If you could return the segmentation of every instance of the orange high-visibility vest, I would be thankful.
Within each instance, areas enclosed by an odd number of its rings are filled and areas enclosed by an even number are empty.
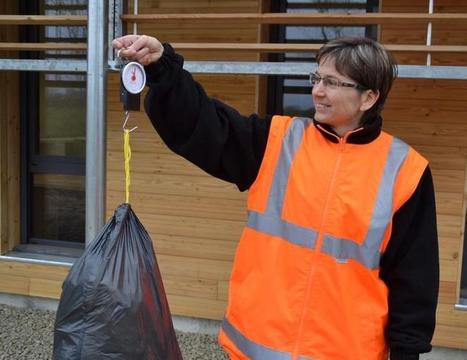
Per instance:
[[[386,360],[388,352],[384,334],[388,316],[388,288],[379,277],[379,263],[390,239],[393,214],[413,195],[428,162],[408,145],[384,132],[369,144],[353,144],[346,141],[351,132],[334,143],[324,137],[310,119],[275,116],[272,121],[267,146],[258,176],[248,193],[248,221],[239,243],[230,282],[228,306],[218,339],[231,359],[282,360]]]

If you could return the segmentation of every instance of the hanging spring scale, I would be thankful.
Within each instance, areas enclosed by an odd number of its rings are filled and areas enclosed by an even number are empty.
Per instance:
[[[120,49],[117,53],[117,60],[120,71],[120,101],[122,102],[124,111],[140,111],[140,103],[141,93],[145,86],[146,82],[146,74],[143,66],[137,62],[132,61],[130,62],[125,59],[120,57]]]
[[[140,111],[140,95],[146,84],[146,76],[144,68],[142,65],[136,62],[129,62],[119,56],[120,50],[117,55],[120,71],[120,101],[122,102],[125,113],[125,119],[122,127],[124,132],[124,144],[125,178],[125,183],[126,203],[129,203],[130,171],[130,167],[131,151],[129,139],[130,133],[138,127],[127,129],[126,126],[130,115],[130,111]]]

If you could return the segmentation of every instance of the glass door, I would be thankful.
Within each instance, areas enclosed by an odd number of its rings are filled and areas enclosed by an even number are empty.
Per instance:
[[[38,73],[26,72],[21,74],[22,192],[22,243],[61,246],[83,247],[85,239],[85,178],[86,130],[86,74],[42,72]],[[44,26],[25,29],[22,35],[24,39],[33,39],[43,42],[86,42],[86,26]],[[87,0],[38,0],[36,1],[23,1],[23,12],[30,14],[59,15],[85,15],[87,11]],[[39,54],[32,54],[35,58],[48,59],[86,59],[86,53],[77,51],[47,51]]]

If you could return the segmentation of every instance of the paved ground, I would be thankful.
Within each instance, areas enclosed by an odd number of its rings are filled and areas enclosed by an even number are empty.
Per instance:
[[[55,312],[50,310],[41,310],[36,308],[26,307],[19,308],[0,304],[0,360],[51,360],[53,341],[53,327]],[[218,345],[215,335],[211,335],[177,332],[177,336],[184,360],[228,360]],[[436,348],[432,353],[421,355],[420,360],[467,360],[467,351]]]
[[[47,360],[51,359],[53,340],[53,325],[56,312],[44,310],[21,308],[17,308],[4,305],[0,305],[0,360]],[[194,334],[177,332],[177,336],[183,356],[184,360],[223,360],[227,358],[217,344],[216,337],[211,335]]]

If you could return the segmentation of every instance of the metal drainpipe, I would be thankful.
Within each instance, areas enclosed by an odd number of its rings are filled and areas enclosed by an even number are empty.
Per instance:
[[[429,22],[427,28],[427,37],[426,44],[427,46],[431,46],[432,44],[432,24],[433,23]],[[428,10],[429,14],[433,14],[434,4],[434,0],[429,0],[429,8]],[[427,55],[426,64],[427,66],[431,66],[432,61],[431,57],[431,53],[428,53]]]
[[[138,15],[138,0],[134,0],[134,4],[133,8],[134,7],[133,11],[134,15]],[[133,34],[137,35],[137,24],[135,21],[133,24]]]
[[[90,0],[88,4],[88,37],[87,60],[87,104],[86,127],[86,193],[85,242],[87,247],[104,225],[105,209],[105,188],[106,176],[105,172],[106,166],[105,158],[106,154],[106,124],[107,64],[108,45],[107,41],[108,23],[108,0]]]

